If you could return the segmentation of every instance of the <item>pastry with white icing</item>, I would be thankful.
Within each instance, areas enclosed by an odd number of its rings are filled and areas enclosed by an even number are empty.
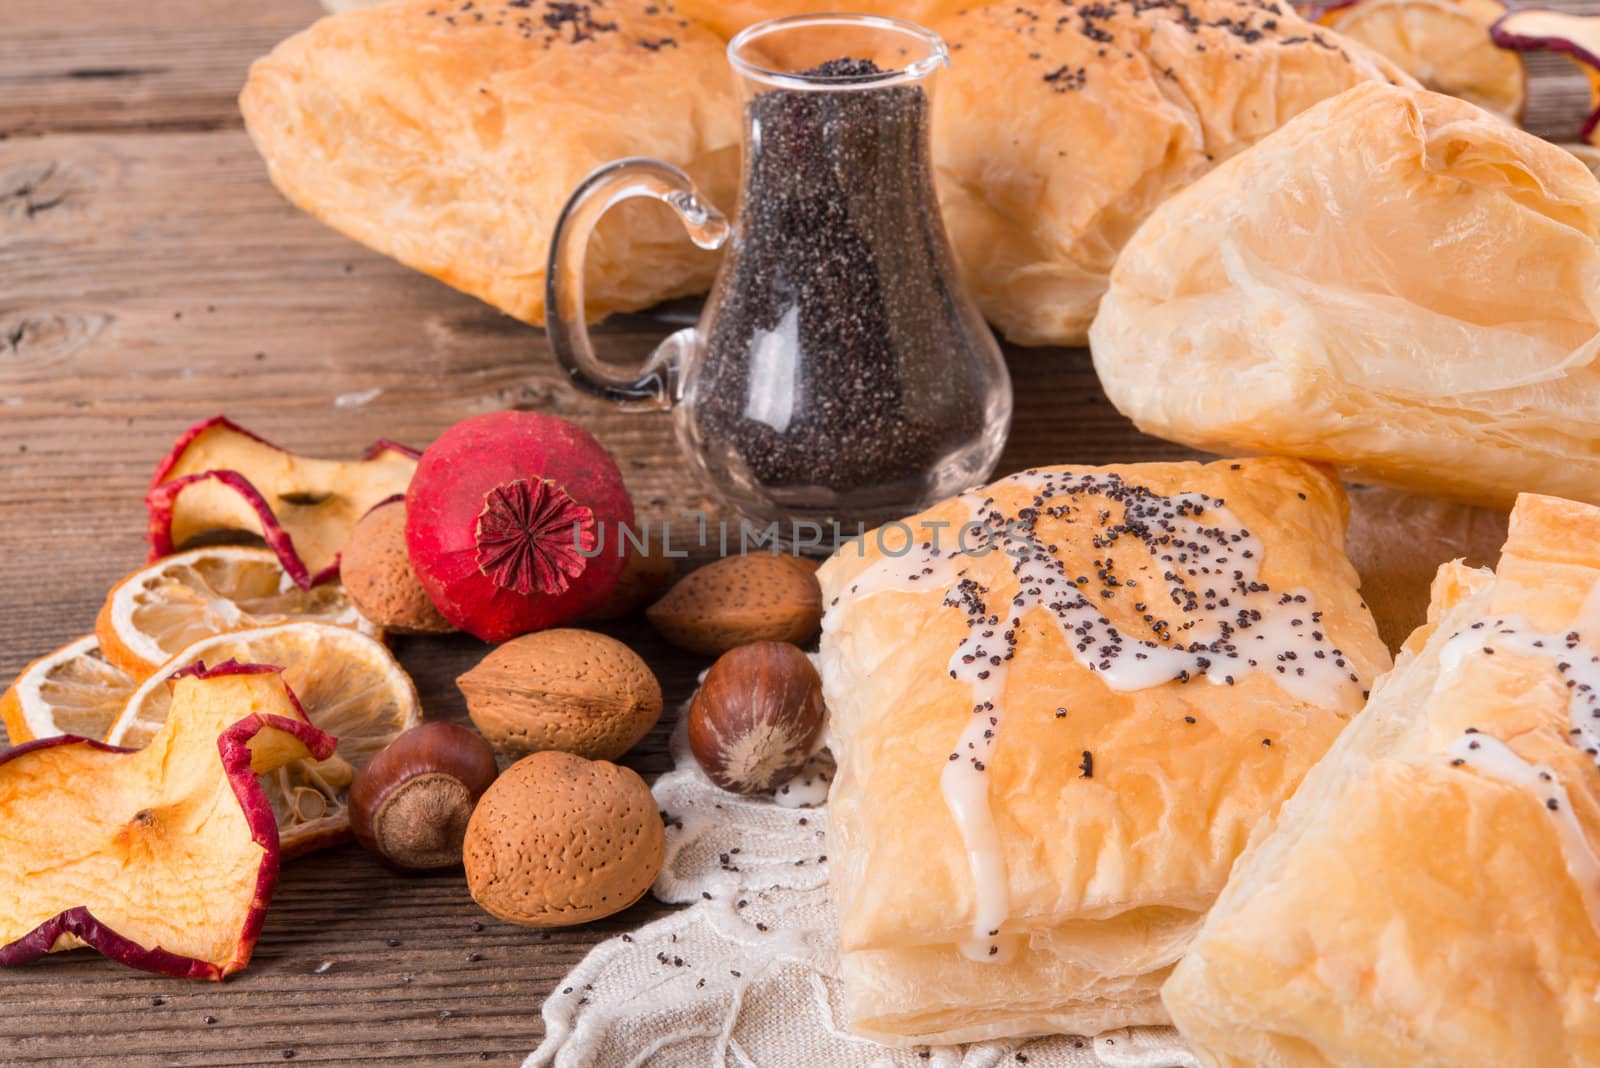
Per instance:
[[[1166,1022],[1157,991],[1211,904],[1254,826],[1274,811],[1338,734],[1390,660],[1343,552],[1348,506],[1340,485],[1324,470],[1290,459],[1032,470],[960,496],[845,547],[820,571],[826,609],[820,659],[838,771],[830,793],[829,834],[847,1012],[856,1032],[886,1043],[947,1042]]]
[[[1520,497],[1496,572],[1446,564],[1435,580],[1429,622],[1411,635],[1393,672],[1377,684],[1369,704],[1281,812],[1276,827],[1248,848],[1189,954],[1163,990],[1164,1002],[1205,1065],[1221,1068],[1581,1065],[1600,1064],[1600,566],[1600,508],[1551,497]]]

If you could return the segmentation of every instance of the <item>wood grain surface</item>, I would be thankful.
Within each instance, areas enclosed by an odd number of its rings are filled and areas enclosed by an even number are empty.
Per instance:
[[[643,515],[658,519],[709,504],[685,478],[665,416],[619,414],[573,391],[553,362],[542,334],[339,237],[289,206],[270,188],[233,104],[249,61],[320,14],[311,0],[170,0],[141,4],[117,0],[0,0],[0,678],[88,630],[107,589],[144,559],[142,494],[154,464],[185,425],[218,411],[299,452],[352,456],[380,436],[422,445],[463,416],[511,407],[557,412],[589,426],[617,455]],[[84,951],[0,973],[0,1064],[43,1064],[517,1063],[539,1042],[541,1000],[593,943],[666,911],[648,901],[609,921],[573,931],[538,932],[502,924],[475,908],[458,873],[402,879],[348,845],[287,865],[251,968],[224,984],[187,983],[127,970]],[[1183,454],[1138,433],[1104,401],[1084,351],[1010,351],[1018,408],[1002,471],[1043,463],[1136,460]],[[400,643],[432,718],[465,716],[453,679],[484,652],[478,642],[460,638]],[[1586,109],[1583,79],[1560,61],[1536,57],[1528,126],[1557,140],[1573,137]],[[686,698],[704,661],[669,650],[636,620],[609,628],[640,651],[660,675],[671,708]],[[601,329],[607,356],[637,359],[670,330],[675,311],[614,319]],[[671,714],[625,762],[647,773],[662,771]]]

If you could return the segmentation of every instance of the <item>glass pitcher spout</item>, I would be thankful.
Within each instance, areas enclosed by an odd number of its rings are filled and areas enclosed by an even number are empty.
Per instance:
[[[908,22],[876,16],[816,15],[778,19],[752,26],[729,43],[730,62],[740,79],[746,121],[740,202],[731,228],[676,169],[646,160],[622,160],[592,175],[575,194],[557,229],[548,281],[551,343],[575,382],[623,404],[672,408],[678,437],[692,471],[749,520],[806,522],[845,531],[899,517],[981,482],[993,469],[1009,427],[1013,396],[999,348],[959,281],[935,195],[929,137],[933,82],[950,57],[939,37]],[[582,326],[581,250],[601,213],[622,199],[642,194],[670,204],[702,247],[725,246],[719,273],[695,328],[675,334],[640,367],[625,373],[596,360]]]

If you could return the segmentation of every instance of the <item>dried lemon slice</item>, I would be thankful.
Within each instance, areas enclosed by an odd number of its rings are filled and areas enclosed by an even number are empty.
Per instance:
[[[1429,89],[1467,100],[1515,124],[1520,124],[1527,99],[1526,69],[1519,54],[1498,47],[1489,35],[1489,28],[1506,10],[1497,0],[1356,0],[1324,9],[1320,22],[1385,56]]]
[[[339,738],[335,756],[321,762],[297,761],[262,777],[262,783],[275,812],[285,855],[299,855],[349,837],[348,788],[353,775],[399,735],[422,722],[421,708],[413,682],[382,642],[348,628],[317,622],[298,622],[216,635],[196,641],[166,663],[133,693],[105,739],[112,744],[140,748],[149,743],[164,721],[172,700],[168,683],[174,674],[200,661],[213,667],[229,660],[282,666],[284,679],[300,701],[312,725]]]
[[[177,653],[202,637],[293,621],[318,621],[354,628],[377,637],[379,631],[359,614],[340,584],[334,582],[303,590],[284,570],[275,552],[259,548],[216,546],[192,550],[161,559],[123,579],[110,593],[96,622],[96,633],[105,657],[138,679],[146,678]]]
[[[65,733],[97,740],[105,735],[135,688],[136,681],[102,655],[94,635],[83,637],[28,665],[0,699],[0,715],[12,745]]]

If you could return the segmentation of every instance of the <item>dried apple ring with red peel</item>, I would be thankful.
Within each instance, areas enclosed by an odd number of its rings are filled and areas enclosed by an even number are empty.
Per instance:
[[[279,557],[287,574],[303,589],[337,577],[339,555],[355,523],[374,505],[407,489],[420,453],[388,441],[377,442],[360,461],[346,462],[302,457],[277,447],[220,416],[192,426],[158,467],[146,499],[152,562],[179,549],[199,535],[217,530],[258,534]]]
[[[86,945],[130,967],[182,977],[220,979],[248,964],[278,877],[279,841],[276,820],[256,776],[297,759],[326,759],[337,740],[312,726],[276,668],[229,663],[208,671],[200,667],[173,683],[173,707],[159,736],[145,750],[129,751],[74,736],[51,737],[0,753],[0,926],[0,965],[24,964],[45,954]]]
[[[1589,82],[1591,111],[1581,130],[1581,139],[1593,145],[1600,146],[1600,16],[1576,14],[1542,8],[1524,8],[1504,14],[1490,29],[1491,38],[1498,47],[1518,52],[1549,51],[1565,55],[1583,70]]]

